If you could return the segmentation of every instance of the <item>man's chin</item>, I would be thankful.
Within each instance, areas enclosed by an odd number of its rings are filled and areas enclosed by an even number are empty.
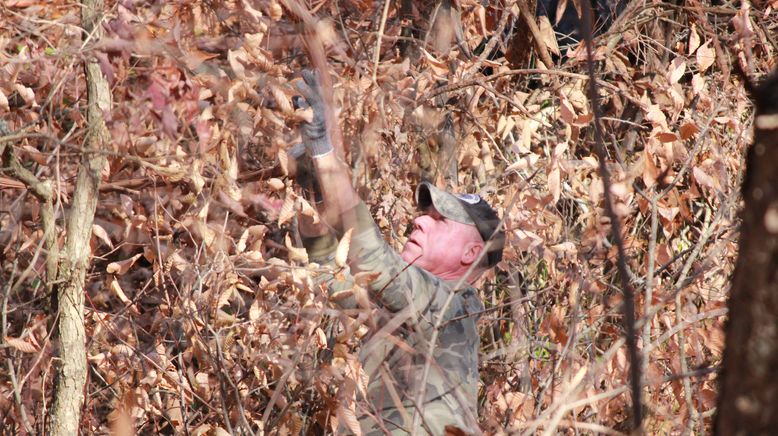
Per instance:
[[[418,263],[421,257],[421,253],[419,253],[415,250],[410,250],[406,249],[401,252],[401,258],[405,261],[410,264]]]

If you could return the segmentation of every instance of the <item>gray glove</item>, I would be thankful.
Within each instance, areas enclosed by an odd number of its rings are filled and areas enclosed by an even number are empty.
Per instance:
[[[313,117],[312,121],[302,123],[301,130],[303,142],[309,154],[313,157],[320,157],[334,150],[327,134],[325,105],[321,96],[321,92],[317,77],[311,70],[305,70],[302,74],[304,83],[298,82],[296,86],[305,99],[307,103],[311,108],[313,112]]]

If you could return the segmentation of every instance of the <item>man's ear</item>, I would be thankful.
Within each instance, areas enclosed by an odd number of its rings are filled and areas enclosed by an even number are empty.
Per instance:
[[[462,257],[461,262],[465,265],[469,265],[475,262],[479,257],[484,248],[484,243],[480,242],[471,242],[466,244]]]

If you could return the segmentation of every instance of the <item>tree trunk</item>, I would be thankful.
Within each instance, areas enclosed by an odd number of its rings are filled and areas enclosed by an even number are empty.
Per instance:
[[[107,160],[101,152],[109,138],[103,115],[111,106],[110,89],[95,60],[86,60],[85,71],[88,90],[88,108],[87,112],[88,130],[84,152],[78,174],[67,223],[67,238],[58,271],[57,302],[58,315],[57,334],[59,341],[60,364],[57,370],[56,388],[51,420],[51,434],[72,436],[78,434],[81,409],[84,401],[84,388],[87,376],[84,320],[84,281],[90,258],[89,244],[102,171]],[[103,10],[103,0],[84,0],[82,10],[82,23],[90,41],[99,40],[102,34],[101,21]]]
[[[778,120],[778,71],[767,79],[753,92],[756,108],[754,143],[747,155],[746,174],[742,190],[744,202],[738,257],[732,283],[726,343],[715,427],[716,433],[721,435],[754,434],[774,434],[778,426]]]

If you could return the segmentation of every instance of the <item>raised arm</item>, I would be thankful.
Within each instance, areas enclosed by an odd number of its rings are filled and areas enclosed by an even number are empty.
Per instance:
[[[324,209],[322,214],[325,221],[338,233],[342,233],[355,223],[349,216],[360,200],[353,186],[346,166],[334,151],[330,137],[330,130],[326,124],[326,108],[316,76],[311,71],[304,71],[303,76],[303,82],[298,84],[297,88],[305,98],[313,113],[312,121],[303,123],[301,130],[303,141],[308,153],[312,157],[322,196]]]

